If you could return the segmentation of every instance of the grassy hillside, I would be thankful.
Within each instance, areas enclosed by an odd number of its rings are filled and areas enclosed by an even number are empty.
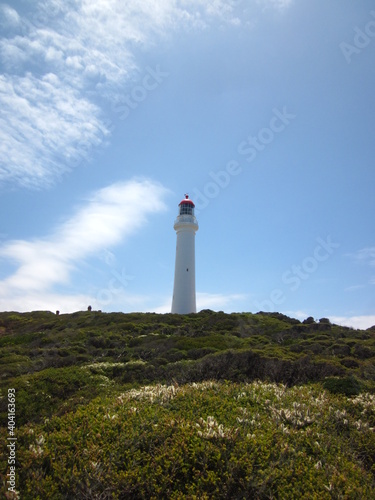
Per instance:
[[[90,311],[58,316],[48,312],[21,313],[0,313],[0,419],[7,425],[7,389],[14,388],[16,393],[17,487],[23,498],[195,498],[375,498],[375,396],[375,330],[360,331],[331,324],[325,319],[315,322],[311,317],[302,322],[277,313],[234,314],[206,311],[184,316],[176,315],[103,313]],[[4,459],[0,465],[3,495],[6,491],[7,428],[0,434]]]

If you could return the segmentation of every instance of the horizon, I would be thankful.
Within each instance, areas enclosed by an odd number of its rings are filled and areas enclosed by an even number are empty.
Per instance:
[[[55,316],[66,316],[75,315],[79,313],[89,313],[112,314],[125,314],[123,315],[140,314],[167,315],[187,316],[194,315],[198,315],[203,312],[220,313],[229,315],[233,314],[238,315],[246,314],[257,315],[263,314],[272,316],[273,315],[281,315],[287,318],[299,321],[301,324],[312,318],[315,323],[319,323],[326,324],[326,320],[329,319],[330,325],[353,329],[366,331],[375,328],[375,325],[365,328],[356,328],[349,325],[345,325],[331,322],[329,318],[314,318],[310,315],[303,319],[285,315],[277,311],[269,311],[271,312],[261,311],[254,312],[246,311],[237,311],[227,312],[220,310],[205,309],[197,310],[198,311],[185,314],[173,313],[170,311],[165,312],[145,311],[129,311],[125,312],[121,311],[105,311],[92,309],[91,304],[85,309],[69,312],[65,312],[46,310],[20,311],[0,311],[0,314],[24,314],[45,313],[49,313]]]

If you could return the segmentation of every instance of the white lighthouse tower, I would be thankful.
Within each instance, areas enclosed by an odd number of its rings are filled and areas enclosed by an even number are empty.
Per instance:
[[[174,226],[177,236],[174,285],[172,304],[172,313],[181,314],[196,313],[195,272],[195,234],[198,229],[198,223],[194,215],[194,203],[189,198],[187,194],[184,199],[179,203],[179,214],[175,221]]]

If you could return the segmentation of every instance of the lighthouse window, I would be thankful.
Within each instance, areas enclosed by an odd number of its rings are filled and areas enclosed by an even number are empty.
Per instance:
[[[182,204],[180,207],[180,215],[184,215],[185,214],[189,215],[193,215],[193,209],[192,205],[188,204]]]

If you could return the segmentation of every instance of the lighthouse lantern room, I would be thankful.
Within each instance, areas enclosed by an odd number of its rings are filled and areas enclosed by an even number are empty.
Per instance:
[[[173,294],[172,305],[172,313],[181,314],[196,313],[195,272],[195,234],[198,229],[198,223],[195,217],[194,212],[195,205],[186,194],[184,199],[179,203],[179,213],[175,221],[174,226],[177,235],[175,269]]]

